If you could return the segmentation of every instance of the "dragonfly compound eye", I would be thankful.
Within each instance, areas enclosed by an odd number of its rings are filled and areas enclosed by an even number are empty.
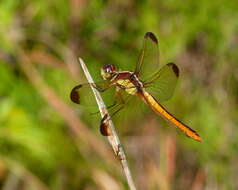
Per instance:
[[[113,65],[111,64],[107,64],[103,66],[103,69],[105,73],[110,73],[115,71],[116,69],[117,68]]]
[[[116,69],[114,65],[110,64],[107,64],[103,66],[101,70],[101,75],[104,80],[108,80],[113,76],[115,69]]]

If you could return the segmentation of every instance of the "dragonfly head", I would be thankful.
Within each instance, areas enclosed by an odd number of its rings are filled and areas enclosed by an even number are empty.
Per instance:
[[[104,65],[101,69],[101,75],[104,80],[109,80],[113,77],[111,76],[114,76],[116,69],[115,65],[109,64]]]

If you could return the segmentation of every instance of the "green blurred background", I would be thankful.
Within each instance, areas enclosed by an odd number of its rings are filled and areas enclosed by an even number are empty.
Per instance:
[[[56,0],[47,1],[41,0],[33,1],[2,0],[0,4],[0,170],[0,187],[5,190],[26,189],[39,189],[48,190],[81,189],[90,190],[103,189],[107,190],[128,189],[120,163],[115,157],[105,137],[101,136],[99,132],[100,115],[93,115],[84,107],[73,104],[68,97],[72,88],[79,83],[87,82],[76,60],[79,56],[83,58],[95,80],[99,79],[100,68],[103,64],[112,63],[125,70],[134,68],[141,48],[144,32],[151,31],[158,36],[160,44],[160,61],[162,65],[168,62],[174,62],[180,67],[181,73],[178,86],[172,99],[164,104],[173,114],[200,133],[203,139],[202,143],[194,142],[144,106],[139,109],[132,106],[120,113],[114,120],[128,159],[130,168],[137,187],[142,190],[173,189],[238,189],[238,85],[238,4],[236,0],[198,1],[177,1],[173,0],[159,1],[142,0],[138,1]],[[105,96],[105,101],[109,101],[112,92]]]

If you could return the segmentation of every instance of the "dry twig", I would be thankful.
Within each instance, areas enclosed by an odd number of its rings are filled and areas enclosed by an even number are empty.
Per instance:
[[[109,119],[108,123],[109,129],[110,127],[111,135],[109,136],[107,136],[109,142],[113,149],[116,156],[118,156],[120,161],[127,180],[129,186],[131,190],[136,190],[133,180],[131,176],[131,173],[129,169],[125,154],[120,142],[119,138],[115,130],[115,128],[111,119]],[[99,92],[91,85],[92,90],[95,96],[102,118],[107,114],[109,115],[105,105]],[[86,77],[89,83],[91,84],[95,83],[94,82],[84,62],[80,57],[79,60],[79,61]]]

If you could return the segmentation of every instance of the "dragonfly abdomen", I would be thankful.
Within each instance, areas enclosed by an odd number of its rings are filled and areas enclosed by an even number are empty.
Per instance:
[[[161,105],[160,105],[154,97],[144,90],[143,89],[142,93],[138,93],[138,94],[146,104],[150,106],[156,113],[158,113],[164,118],[173,124],[181,130],[189,137],[195,139],[193,140],[201,141],[201,137],[197,134],[198,133],[177,119],[171,114]]]

